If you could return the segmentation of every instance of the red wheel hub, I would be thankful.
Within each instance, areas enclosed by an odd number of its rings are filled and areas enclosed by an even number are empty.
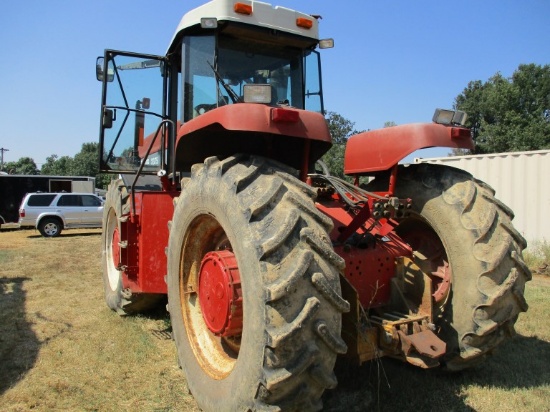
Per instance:
[[[115,268],[119,268],[118,267],[120,263],[120,247],[119,245],[120,241],[120,237],[118,227],[115,227],[113,231],[112,238],[111,248],[112,250],[112,257]]]
[[[242,331],[243,318],[242,303],[242,294],[239,270],[234,254],[227,250],[207,252],[202,261],[199,277],[199,288],[198,292],[203,318],[209,330],[218,336],[230,337],[240,335]]]

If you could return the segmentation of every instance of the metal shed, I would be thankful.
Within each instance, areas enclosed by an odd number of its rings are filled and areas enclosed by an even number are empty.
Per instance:
[[[545,212],[550,210],[550,150],[539,150],[537,151],[517,152],[432,158],[416,158],[414,163],[436,163],[463,169],[476,177],[492,186],[496,191],[496,197],[512,208],[515,214],[514,225],[528,241],[550,241],[550,221]]]

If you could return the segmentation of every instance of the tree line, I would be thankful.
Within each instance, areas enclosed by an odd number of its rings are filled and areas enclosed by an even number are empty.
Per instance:
[[[31,175],[77,176],[87,176],[96,178],[96,186],[99,188],[105,188],[111,179],[111,176],[99,173],[99,143],[84,143],[80,151],[74,157],[68,156],[59,156],[55,154],[49,155],[40,170],[33,159],[29,157],[23,157],[16,161],[4,163],[3,172],[10,174]]]

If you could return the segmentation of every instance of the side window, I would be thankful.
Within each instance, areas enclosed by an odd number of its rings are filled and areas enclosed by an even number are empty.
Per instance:
[[[214,72],[211,66],[215,64],[214,58],[215,52],[215,37],[210,35],[208,36],[187,37],[183,43],[182,62],[183,79],[185,79],[183,86],[184,93],[183,110],[183,120],[187,121],[199,115],[203,108],[217,106],[218,100],[218,96],[217,85]]]
[[[50,194],[52,195],[31,195],[28,200],[27,204],[29,205],[27,206],[36,206],[40,207],[49,206],[56,195],[54,194]]]
[[[82,206],[89,207],[96,207],[101,206],[101,203],[99,199],[93,196],[89,195],[83,195],[82,197],[81,195],[81,200]]]
[[[319,53],[313,50],[305,59],[305,77],[306,81],[305,88],[305,106],[306,110],[315,111],[323,113],[324,107],[323,108],[320,68],[320,62]]]
[[[57,206],[81,206],[80,201],[80,196],[76,195],[64,195],[60,197],[58,201]]]

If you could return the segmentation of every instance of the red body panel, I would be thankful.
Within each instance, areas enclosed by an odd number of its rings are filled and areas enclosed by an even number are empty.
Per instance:
[[[474,145],[469,129],[455,127],[451,127],[433,123],[417,123],[391,127],[361,133],[350,137],[347,143],[344,162],[344,173],[349,174],[365,174],[387,170],[396,164],[405,157],[417,150],[430,147],[443,147],[473,149]]]
[[[177,134],[178,138],[217,123],[225,130],[276,134],[322,141],[331,142],[331,138],[327,124],[322,114],[314,112],[291,108],[276,108],[261,104],[242,103],[223,106],[197,117],[181,126]],[[276,121],[283,116],[279,113],[286,110],[298,113],[298,121]],[[295,116],[288,116],[294,120]],[[278,115],[274,118],[274,113]]]
[[[176,147],[182,138],[203,129],[214,127],[222,128],[228,131],[236,131],[253,132],[261,134],[275,134],[326,142],[331,143],[331,136],[326,122],[322,114],[314,112],[292,108],[272,107],[263,104],[239,103],[219,107],[203,114],[183,124],[178,122],[176,134],[177,138]],[[145,140],[145,144],[140,148],[140,155],[144,154],[153,136],[149,135]],[[157,139],[151,151],[153,153],[159,151],[161,139]]]
[[[179,192],[156,192],[135,192],[136,215],[131,216],[123,225],[121,238],[128,241],[128,247],[122,250],[122,262],[128,267],[125,271],[126,276],[123,276],[123,288],[129,288],[134,292],[157,293],[167,294],[167,287],[164,279],[167,269],[165,250],[168,244],[169,231],[168,222],[173,216],[173,197],[177,196]]]
[[[390,300],[391,286],[391,279],[395,276],[396,264],[396,258],[402,256],[412,256],[412,251],[409,246],[401,242],[393,232],[383,237],[377,237],[367,248],[349,247],[336,241],[341,233],[341,228],[348,226],[354,218],[342,206],[339,201],[333,201],[323,201],[316,203],[317,208],[333,220],[334,227],[330,235],[332,241],[336,243],[333,249],[346,261],[345,277],[358,293],[359,301],[364,308],[373,308],[385,305]],[[363,230],[359,228],[358,233],[363,234]]]

